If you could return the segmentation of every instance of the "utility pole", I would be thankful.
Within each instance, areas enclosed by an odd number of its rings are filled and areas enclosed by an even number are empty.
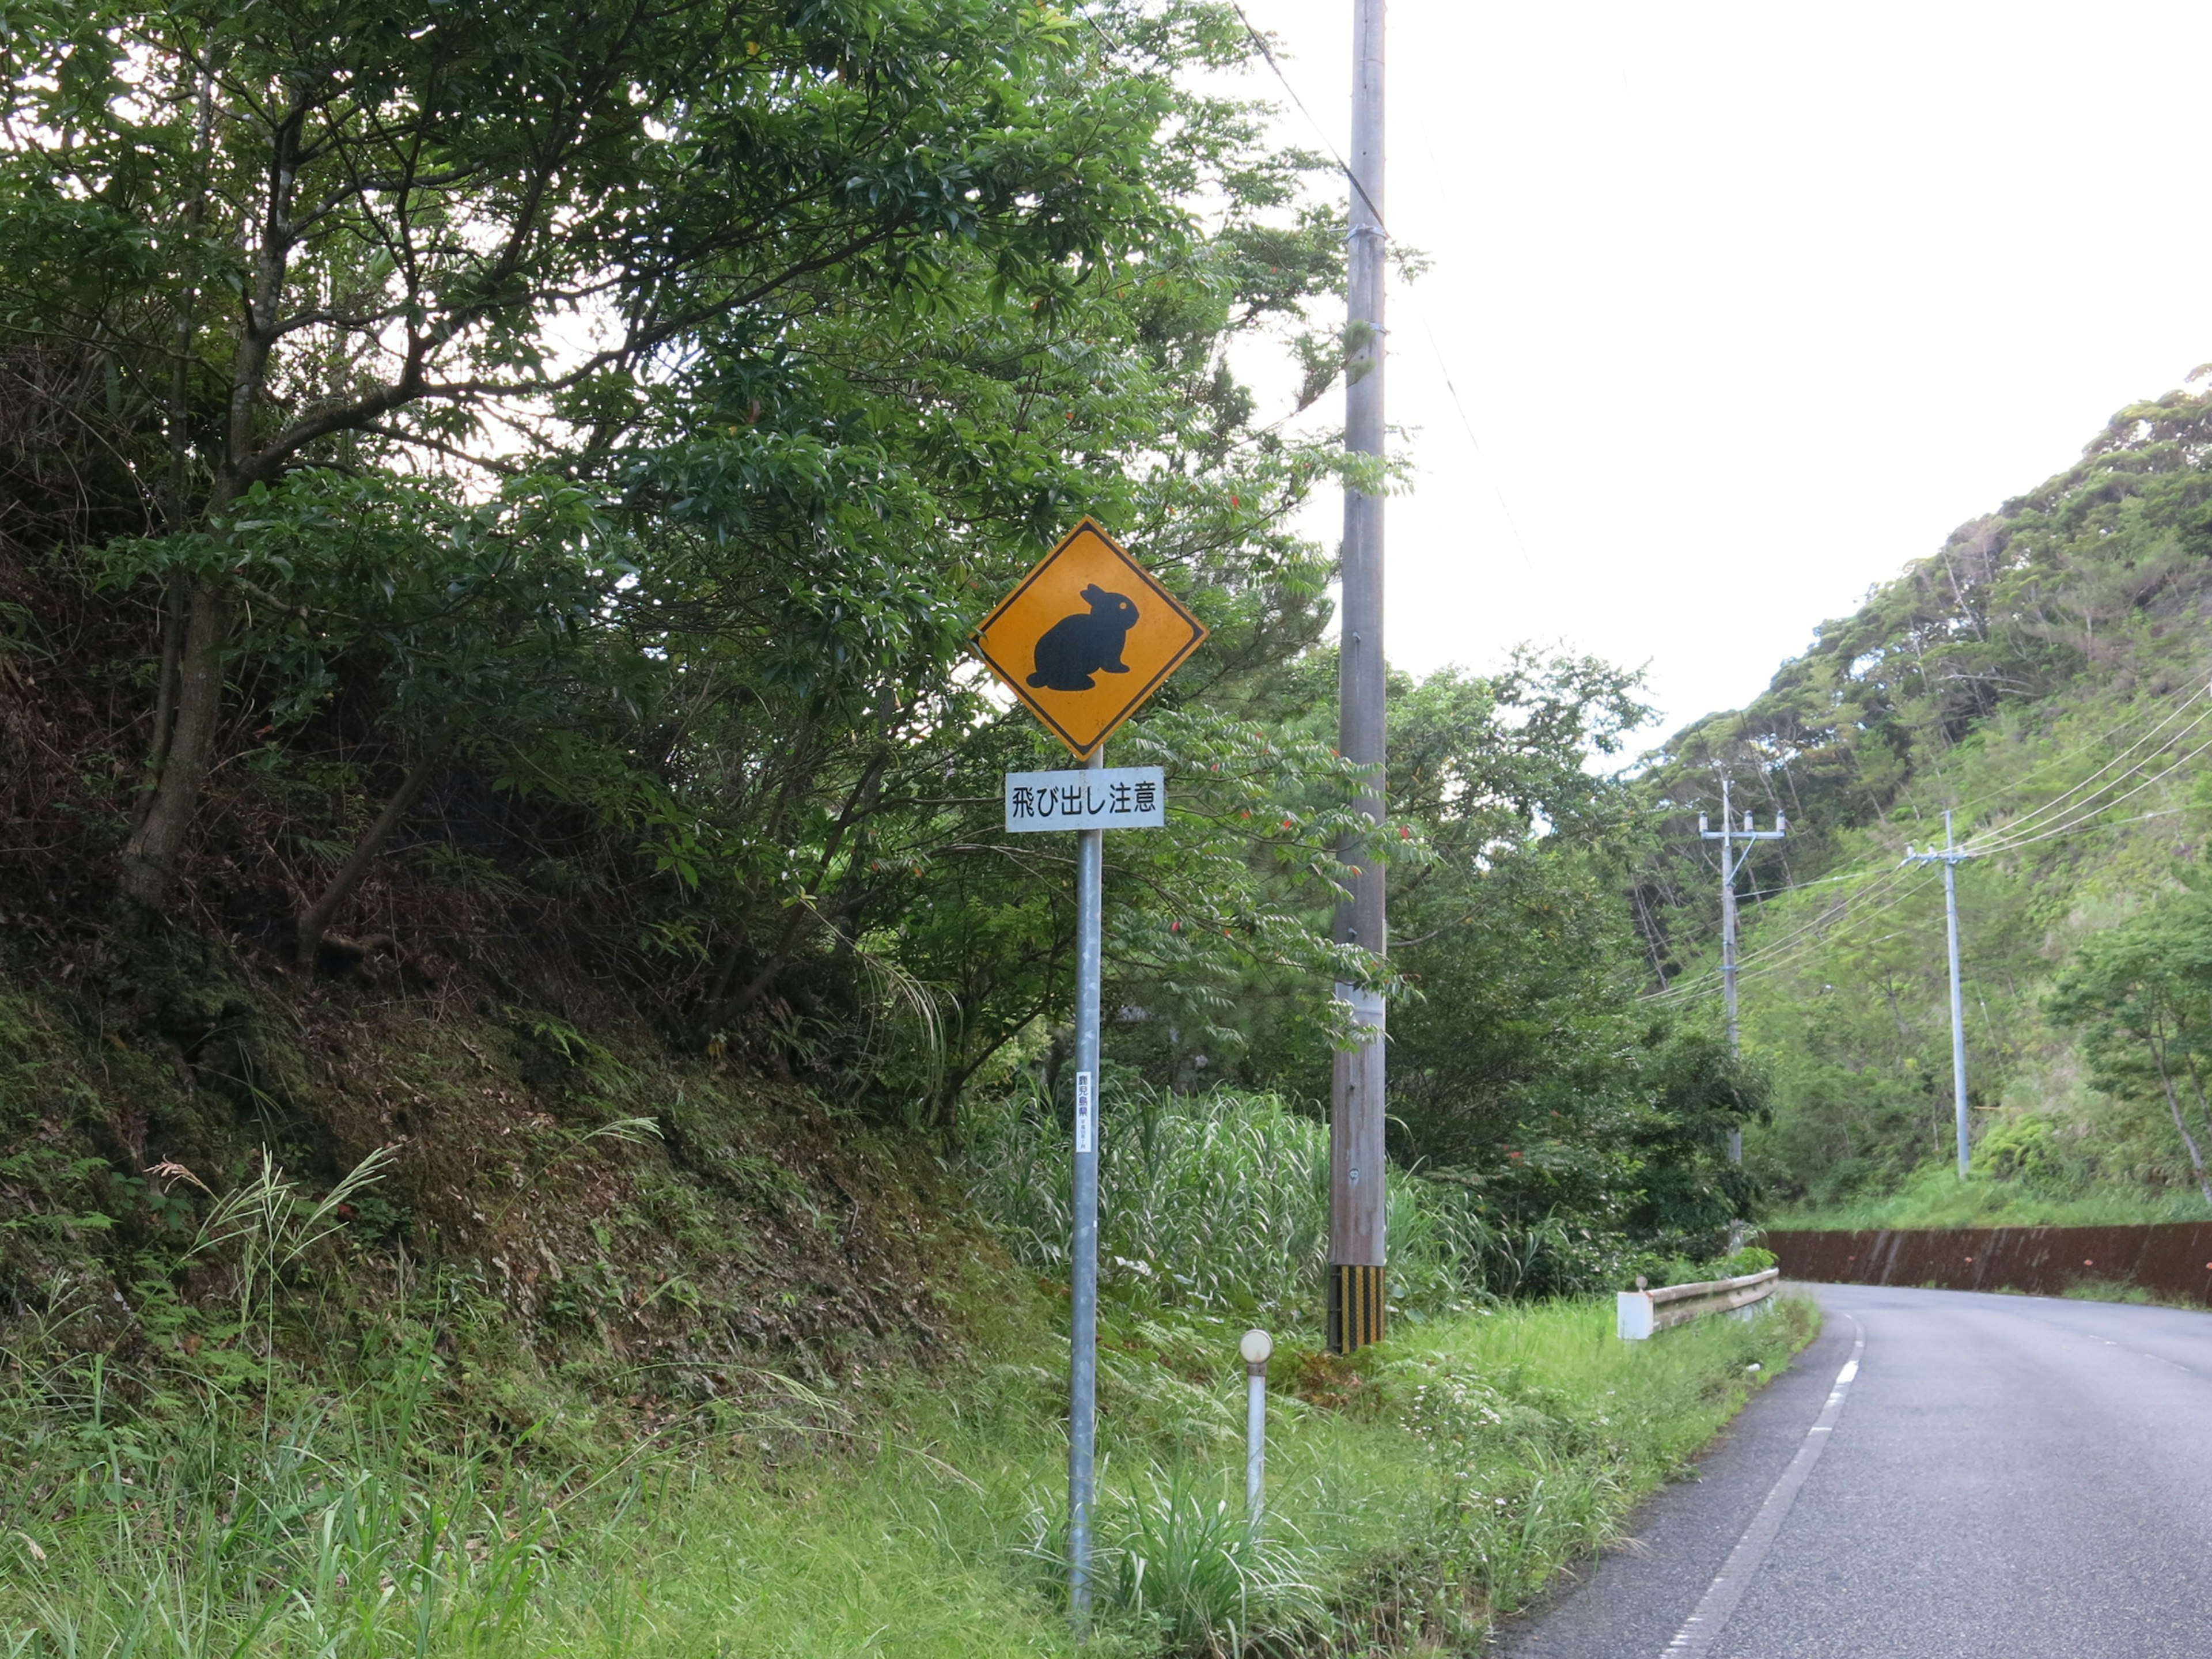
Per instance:
[[[1705,815],[1700,814],[1698,826],[1702,838],[1721,842],[1723,945],[1723,975],[1726,1028],[1731,1055],[1740,1054],[1736,951],[1737,911],[1735,880],[1759,841],[1782,839],[1786,834],[1786,818],[1778,811],[1772,830],[1756,831],[1753,814],[1747,811],[1741,829],[1734,825],[1729,794],[1729,780],[1723,779],[1722,830],[1711,831]],[[1730,1131],[1729,1144],[1731,1160],[1741,1163],[1741,1131]],[[1735,850],[1738,842],[1745,843],[1741,854]]]
[[[1378,994],[1340,981],[1335,988],[1362,1040],[1334,1057],[1330,1127],[1330,1226],[1326,1298],[1328,1346],[1345,1354],[1383,1337],[1385,1324],[1385,1040],[1382,1001]],[[1379,462],[1384,453],[1385,228],[1382,223],[1385,0],[1353,0],[1354,74],[1350,174],[1346,449]],[[1384,505],[1382,495],[1347,487],[1345,496],[1340,638],[1340,751],[1366,774],[1360,806],[1378,830],[1385,813]],[[1335,912],[1334,938],[1380,955],[1387,950],[1386,880],[1370,839],[1346,842],[1340,854],[1352,870],[1352,893]]]
[[[1955,882],[1957,865],[1972,854],[1954,842],[1952,811],[1945,811],[1946,843],[1942,849],[1930,848],[1917,854],[1908,843],[1905,863],[1941,863],[1943,867],[1947,909],[1957,1170],[1960,1180],[1969,1176],[1970,1146],[1960,962],[1960,931]]]

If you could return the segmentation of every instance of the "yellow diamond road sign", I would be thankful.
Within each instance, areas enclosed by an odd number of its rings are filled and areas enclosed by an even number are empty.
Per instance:
[[[1052,550],[975,631],[972,642],[985,662],[1071,751],[1085,759],[1164,683],[1206,636],[1206,629],[1095,522],[1085,517]]]

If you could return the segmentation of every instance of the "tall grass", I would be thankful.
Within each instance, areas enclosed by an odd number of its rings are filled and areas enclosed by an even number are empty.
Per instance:
[[[103,1366],[46,1372],[0,1403],[0,1439],[13,1478],[0,1498],[0,1650],[62,1659],[386,1659],[389,1656],[794,1659],[873,1653],[952,1659],[1072,1654],[1055,1559],[1064,1487],[1063,1354],[1054,1304],[1001,1279],[975,1285],[996,1322],[988,1354],[944,1370],[850,1381],[817,1409],[766,1405],[679,1443],[617,1447],[585,1469],[536,1466],[509,1447],[467,1450],[429,1429],[456,1381],[428,1355],[337,1393],[297,1376],[276,1387],[276,1417],[173,1389],[126,1407]],[[1461,1314],[1419,1327],[1419,1338],[1348,1364],[1285,1345],[1275,1381],[1268,1513],[1255,1531],[1241,1507],[1234,1324],[1170,1313],[1114,1326],[1099,1516],[1100,1621],[1091,1654],[1127,1656],[1295,1655],[1473,1647],[1494,1616],[1526,1602],[1561,1561],[1609,1540],[1632,1501],[1674,1469],[1741,1400],[1753,1360],[1771,1374],[1808,1329],[1799,1310],[1756,1322],[1708,1321],[1643,1345],[1613,1340],[1607,1306],[1595,1299]]]
[[[1100,1141],[1102,1283],[1141,1301],[1256,1316],[1311,1320],[1327,1253],[1328,1129],[1272,1095],[1225,1091],[1177,1097],[1139,1086],[1108,1103]],[[1388,1255],[1392,1303],[1415,1316],[1436,1316],[1502,1296],[1596,1288],[1620,1273],[1615,1257],[1562,1218],[1509,1231],[1483,1216],[1470,1193],[1392,1168],[1388,1174]],[[974,1200],[1025,1266],[1065,1274],[1072,1228],[1070,1139],[1044,1103],[1034,1097],[1012,1099],[973,1120],[964,1161]]]

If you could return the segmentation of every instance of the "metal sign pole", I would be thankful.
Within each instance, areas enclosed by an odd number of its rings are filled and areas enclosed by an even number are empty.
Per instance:
[[[1008,773],[1003,781],[1007,832],[1078,832],[1074,1136],[1072,1155],[1071,1334],[1068,1545],[1071,1606],[1079,1630],[1086,1621],[1091,1599],[1091,1520],[1095,1496],[1103,848],[1103,829],[1164,826],[1164,780],[1160,767],[1105,768],[1103,743],[1207,637],[1206,626],[1100,526],[1086,517],[1057,543],[976,628],[970,642],[992,672],[1088,770]],[[1119,677],[1103,691],[1094,675]]]
[[[1103,830],[1088,829],[1079,831],[1077,872],[1077,975],[1075,1000],[1075,1105],[1073,1167],[1073,1208],[1069,1544],[1071,1605],[1079,1624],[1087,1617],[1091,1601],[1091,1516],[1095,1476],[1098,1219],[1098,1092]],[[1088,758],[1091,769],[1104,768],[1103,743]]]

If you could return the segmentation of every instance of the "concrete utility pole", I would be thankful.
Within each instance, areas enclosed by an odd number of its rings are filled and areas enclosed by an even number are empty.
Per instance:
[[[1953,831],[1953,814],[1945,811],[1946,847],[1917,853],[1908,843],[1905,863],[1941,863],[1943,866],[1948,921],[1949,987],[1953,1057],[1957,1170],[1962,1181],[1969,1175],[1970,1146],[1960,962],[1960,930],[1955,883],[1956,866],[1972,854],[1956,844]]]
[[[1772,830],[1756,831],[1753,814],[1747,811],[1741,829],[1734,825],[1729,796],[1730,781],[1723,780],[1722,830],[1712,831],[1705,815],[1699,816],[1698,827],[1702,838],[1721,842],[1722,863],[1723,973],[1726,1027],[1731,1054],[1740,1054],[1736,950],[1737,910],[1735,884],[1737,876],[1759,841],[1782,839],[1786,834],[1786,818],[1778,812]],[[1731,1130],[1729,1142],[1731,1160],[1741,1163],[1741,1132]],[[1745,843],[1741,854],[1735,850],[1738,842]]]
[[[1329,1251],[1326,1293],[1328,1346],[1345,1354],[1383,1337],[1385,1326],[1385,1142],[1386,1072],[1383,1010],[1380,995],[1341,982],[1335,988],[1364,1040],[1334,1058],[1332,1085]],[[1346,447],[1349,453],[1381,459],[1384,453],[1385,230],[1382,223],[1385,0],[1354,0],[1354,81],[1351,155]],[[1340,651],[1340,751],[1364,769],[1370,781],[1360,805],[1378,827],[1385,812],[1384,504],[1381,495],[1348,488],[1345,496]],[[1352,896],[1336,912],[1334,938],[1380,954],[1388,950],[1385,877],[1370,842],[1347,842],[1342,855],[1354,871]]]

